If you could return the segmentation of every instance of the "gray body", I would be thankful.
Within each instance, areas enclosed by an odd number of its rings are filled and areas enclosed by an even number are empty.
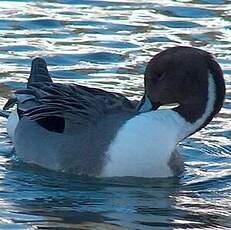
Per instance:
[[[152,110],[153,106],[147,108],[150,104],[142,100],[139,105],[130,101],[121,94],[113,93],[98,89],[72,84],[65,84],[53,83],[49,75],[45,61],[40,58],[33,59],[30,77],[28,80],[27,88],[17,90],[14,98],[9,99],[4,107],[4,111],[17,104],[17,112],[19,119],[18,123],[15,129],[12,141],[14,145],[16,154],[25,162],[32,163],[49,169],[81,175],[95,176],[100,175],[106,163],[110,161],[110,157],[106,153],[110,145],[114,140],[120,128],[130,119],[140,113]],[[169,165],[174,175],[178,175],[182,173],[184,168],[183,161],[180,155],[175,151],[169,161]]]

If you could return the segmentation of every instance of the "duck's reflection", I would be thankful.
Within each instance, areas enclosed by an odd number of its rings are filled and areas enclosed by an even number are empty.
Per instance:
[[[44,229],[149,229],[169,229],[182,228],[180,229],[193,228],[202,229],[208,227],[211,229],[215,229],[220,226],[227,226],[231,224],[230,216],[229,199],[224,199],[219,202],[214,199],[214,203],[209,202],[206,198],[206,194],[197,184],[193,185],[183,185],[180,179],[165,179],[159,180],[135,178],[111,178],[105,179],[76,177],[48,171],[19,163],[11,165],[7,165],[7,170],[1,170],[1,188],[1,205],[0,218],[7,219],[14,223],[14,227],[21,225]],[[227,201],[227,205],[223,204],[225,200]]]
[[[5,197],[5,202],[4,207],[8,202],[7,210],[11,210],[15,215],[13,222],[26,224],[37,228],[74,229],[153,229],[153,226],[164,226],[173,229],[171,217],[175,209],[175,197],[177,193],[179,183],[176,179],[158,180],[131,178],[115,178],[111,179],[87,178],[74,178],[70,175],[64,175],[57,173],[45,171],[28,166],[22,166],[21,163],[12,167],[5,176],[5,183],[11,182],[11,188],[14,188],[15,198],[11,197],[10,201]],[[15,175],[21,175],[16,178]],[[14,173],[15,169],[18,173]],[[12,185],[13,180],[14,186]]]

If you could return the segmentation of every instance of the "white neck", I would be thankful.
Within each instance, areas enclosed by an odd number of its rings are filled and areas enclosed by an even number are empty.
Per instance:
[[[214,80],[212,75],[210,74],[209,73],[208,82],[208,98],[206,106],[205,111],[201,117],[193,123],[192,123],[185,121],[185,124],[182,131],[179,135],[179,141],[182,140],[193,133],[203,125],[206,121],[209,116],[210,116],[214,109],[216,97],[216,88]]]
[[[206,105],[205,111],[201,117],[196,122],[192,123],[186,121],[185,118],[175,111],[170,109],[166,109],[146,112],[141,113],[129,120],[121,127],[105,154],[107,158],[105,164],[104,169],[101,176],[130,176],[153,177],[168,177],[174,175],[169,166],[169,162],[171,155],[175,150],[177,143],[191,134],[201,127],[211,114],[213,112],[216,98],[215,89],[215,84],[212,76],[210,76],[208,82],[208,99]]]
[[[210,73],[209,72],[208,83],[208,97],[206,107],[205,105],[205,110],[201,117],[199,119],[192,123],[186,121],[183,117],[179,115],[182,119],[182,122],[180,123],[184,123],[183,128],[180,133],[178,138],[179,140],[180,141],[184,139],[193,133],[203,125],[209,116],[210,116],[214,109],[216,98],[216,88],[213,75]],[[152,107],[152,105],[148,97],[146,95],[144,103],[141,102],[138,107],[140,113],[151,111]]]

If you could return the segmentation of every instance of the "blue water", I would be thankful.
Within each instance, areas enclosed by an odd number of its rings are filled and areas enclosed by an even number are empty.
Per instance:
[[[132,229],[231,229],[231,60],[231,2],[223,0],[192,0],[182,1],[164,0],[160,1],[146,0],[134,1],[130,0],[80,1],[71,0],[17,1],[0,1],[0,105],[2,106],[15,88],[23,86],[28,76],[31,59],[37,56],[44,56],[49,64],[49,69],[56,82],[74,82],[122,93],[132,99],[139,99],[143,91],[143,71],[148,60],[155,54],[163,49],[177,45],[189,45],[204,49],[214,54],[221,65],[225,75],[227,90],[226,101],[220,113],[206,128],[183,142],[179,147],[186,163],[186,172],[181,178],[160,180],[135,178],[111,179],[101,179],[77,177],[53,172],[18,162],[11,153],[12,147],[6,134],[6,121],[0,117],[0,229],[103,229],[107,230]]]

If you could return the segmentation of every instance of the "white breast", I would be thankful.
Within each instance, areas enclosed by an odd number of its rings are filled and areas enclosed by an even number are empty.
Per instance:
[[[110,145],[106,153],[107,159],[103,172],[101,176],[109,177],[114,176],[126,176],[149,177],[168,177],[173,175],[168,165],[171,154],[175,149],[180,131],[185,122],[177,113],[171,110],[160,110],[158,111],[153,111],[140,114],[129,120],[123,125]]]

